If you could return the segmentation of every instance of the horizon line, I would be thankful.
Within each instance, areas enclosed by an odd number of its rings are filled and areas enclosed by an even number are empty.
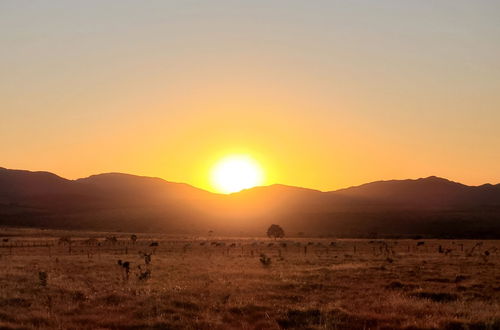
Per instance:
[[[224,193],[208,190],[186,182],[170,181],[162,177],[135,174],[120,172],[105,172],[96,174],[92,174],[87,176],[74,179],[69,179],[50,171],[44,170],[32,170],[8,168],[0,166],[0,169],[15,171],[21,171],[35,173],[48,173],[56,176],[62,179],[70,181],[75,181],[101,175],[113,174],[126,175],[145,178],[159,179],[169,183],[187,185],[196,189],[215,194],[222,195],[231,195],[251,190],[255,188],[259,188],[277,186],[284,186],[286,187],[302,189],[325,193],[335,192],[374,183],[396,181],[414,181],[433,178],[440,179],[470,187],[478,187],[486,185],[499,185],[500,183],[492,183],[488,182],[477,185],[468,185],[458,181],[451,180],[447,178],[434,175],[427,176],[416,178],[392,179],[382,179],[344,187],[332,190],[321,190],[319,189],[306,187],[280,183],[273,183],[266,185],[259,185],[229,193]]]

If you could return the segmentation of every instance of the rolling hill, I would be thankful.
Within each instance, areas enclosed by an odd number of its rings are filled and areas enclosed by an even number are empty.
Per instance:
[[[228,195],[214,194],[186,184],[169,182],[162,179],[117,173],[100,174],[77,180],[68,180],[48,172],[35,172],[0,168],[0,225],[13,226],[29,226],[53,228],[127,231],[156,231],[200,235],[212,230],[221,235],[262,235],[269,223],[280,223],[290,235],[298,235],[352,237],[451,237],[500,238],[500,185],[469,186],[436,177],[407,180],[379,181],[335,191],[325,192],[304,188],[281,185],[257,187]]]

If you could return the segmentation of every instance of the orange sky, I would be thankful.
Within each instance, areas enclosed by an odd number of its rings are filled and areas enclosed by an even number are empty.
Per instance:
[[[500,183],[500,29],[497,21],[500,5],[486,1],[443,1],[438,4],[385,1],[376,2],[303,2],[255,1],[244,4],[227,1],[200,3],[151,1],[146,4],[138,1],[68,3],[64,1],[24,3],[4,0],[0,5],[0,43],[0,167],[47,170],[68,178],[76,178],[111,171],[161,177],[169,181],[186,182],[212,191],[208,171],[218,159],[230,153],[249,154],[260,162],[266,173],[265,184],[280,183],[327,190],[383,179],[415,178],[436,175],[469,184]]]

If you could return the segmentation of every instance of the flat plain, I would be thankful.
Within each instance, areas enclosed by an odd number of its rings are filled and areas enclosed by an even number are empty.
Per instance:
[[[285,238],[276,240],[263,237],[248,238],[200,237],[177,237],[165,235],[137,234],[137,241],[131,240],[131,233],[108,233],[4,228],[0,230],[0,329],[500,329],[500,241],[488,240]]]

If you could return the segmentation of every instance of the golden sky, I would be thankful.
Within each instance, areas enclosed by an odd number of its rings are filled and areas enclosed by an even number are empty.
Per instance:
[[[384,179],[414,178],[437,175],[468,184],[499,183],[500,175],[500,3],[493,1],[225,1],[62,1],[40,2],[1,1],[0,11],[0,167],[46,170],[70,179],[105,172],[121,172],[158,177],[213,190],[208,173],[217,160],[229,154],[250,154],[265,170],[265,184],[279,183],[328,190]]]

